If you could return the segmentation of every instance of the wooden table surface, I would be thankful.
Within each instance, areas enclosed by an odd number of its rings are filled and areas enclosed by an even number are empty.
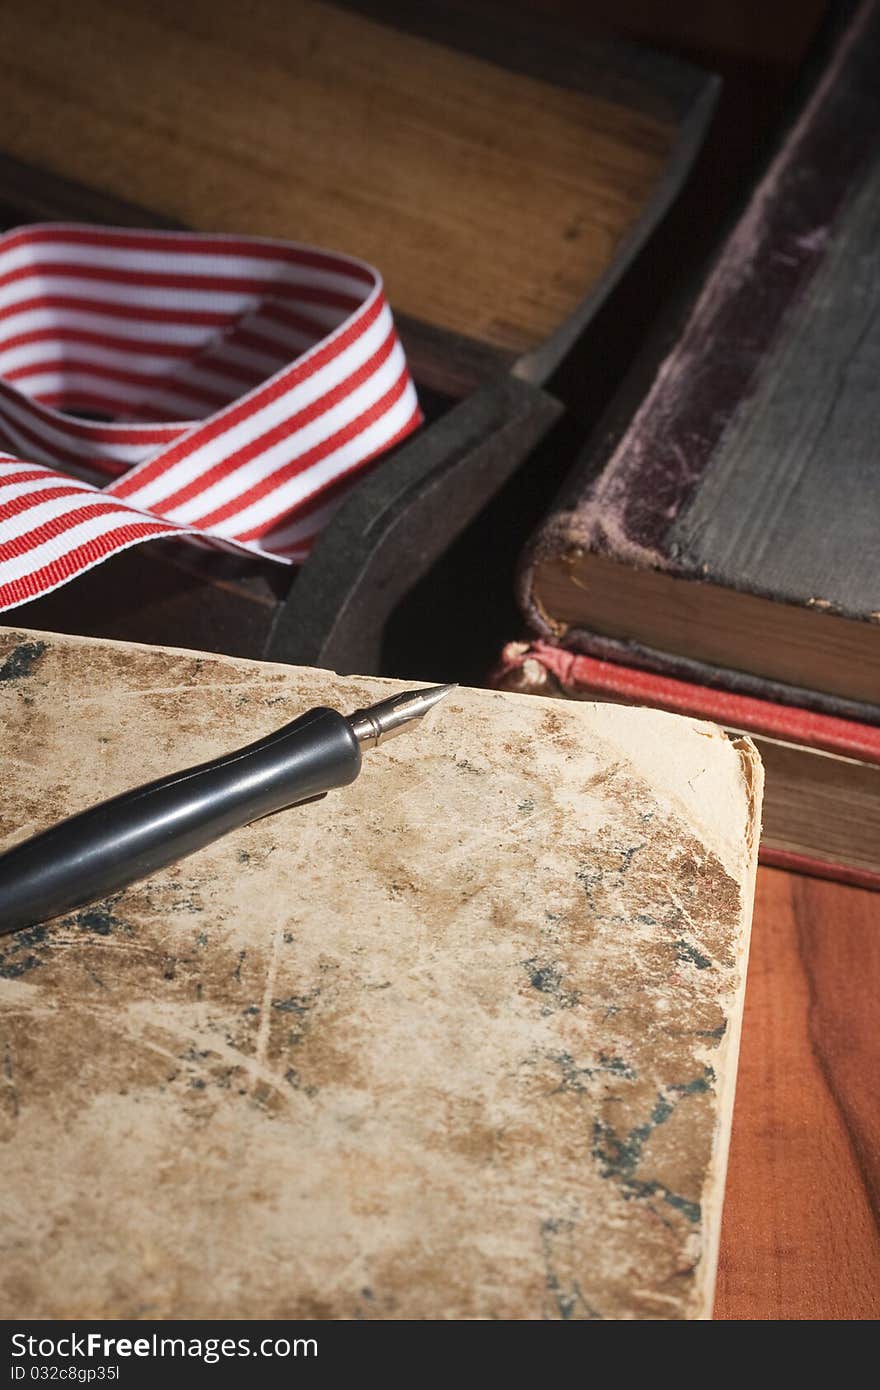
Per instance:
[[[880,894],[764,868],[759,874],[715,1308],[718,1319],[872,1319],[880,1316],[880,1110],[876,1101],[880,1074]]]

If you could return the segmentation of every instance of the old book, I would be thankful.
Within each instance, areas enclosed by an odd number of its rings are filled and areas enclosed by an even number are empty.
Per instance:
[[[641,361],[567,493],[538,534],[523,570],[524,605],[538,633],[595,655],[595,640],[617,641],[623,659],[752,693],[783,694],[785,701],[880,723],[880,492],[876,485],[876,381],[880,350],[880,288],[874,269],[880,222],[880,158],[876,142],[864,137],[880,124],[880,4],[865,3],[858,12],[718,259],[672,352]]]
[[[766,778],[760,855],[762,862],[880,889],[880,728],[701,685],[576,653],[544,642],[506,644],[494,681],[499,688],[528,693],[643,705],[715,721],[734,735],[748,734],[754,741],[764,763]]]
[[[702,723],[662,713],[461,689],[416,734],[375,751],[352,788],[250,826],[119,896],[0,942],[2,1184],[0,1308],[4,1317],[689,1318],[710,1315],[755,874],[762,774],[753,746]],[[352,710],[393,689],[395,683],[170,650],[5,629],[0,637],[4,777],[0,817],[2,846],[97,798],[259,735],[319,701]]]

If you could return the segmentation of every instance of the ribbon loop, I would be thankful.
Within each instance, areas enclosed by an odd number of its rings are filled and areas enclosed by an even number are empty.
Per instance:
[[[185,535],[289,565],[303,559],[360,468],[415,429],[422,416],[377,271],[348,257],[268,239],[48,224],[17,229],[0,238],[0,449],[0,530],[0,610],[48,592],[128,546],[159,536]]]

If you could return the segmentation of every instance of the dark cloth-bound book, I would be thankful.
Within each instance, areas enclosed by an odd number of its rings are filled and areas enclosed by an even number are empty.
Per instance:
[[[877,254],[880,237],[880,3],[862,4],[716,260],[671,352],[644,356],[585,454],[565,495],[532,542],[521,573],[523,603],[533,630],[576,651],[604,654],[699,681],[875,723],[880,721],[880,287]]]
[[[734,734],[748,733],[758,748],[767,771],[760,858],[766,863],[880,890],[880,731],[878,727],[711,688],[579,654],[545,642],[506,644],[492,683],[498,688],[548,696],[647,706],[718,723]]]

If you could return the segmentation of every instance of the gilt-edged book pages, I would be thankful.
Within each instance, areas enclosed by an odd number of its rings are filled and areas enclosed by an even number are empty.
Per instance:
[[[415,731],[369,753],[353,786],[253,824],[112,899],[0,940],[0,1315],[7,1318],[674,1319],[711,1316],[751,917],[763,773],[752,744],[690,719],[654,711],[463,689],[453,692]],[[193,653],[7,629],[0,631],[0,849],[105,796],[251,741],[319,703],[350,712],[394,691],[399,684]]]

